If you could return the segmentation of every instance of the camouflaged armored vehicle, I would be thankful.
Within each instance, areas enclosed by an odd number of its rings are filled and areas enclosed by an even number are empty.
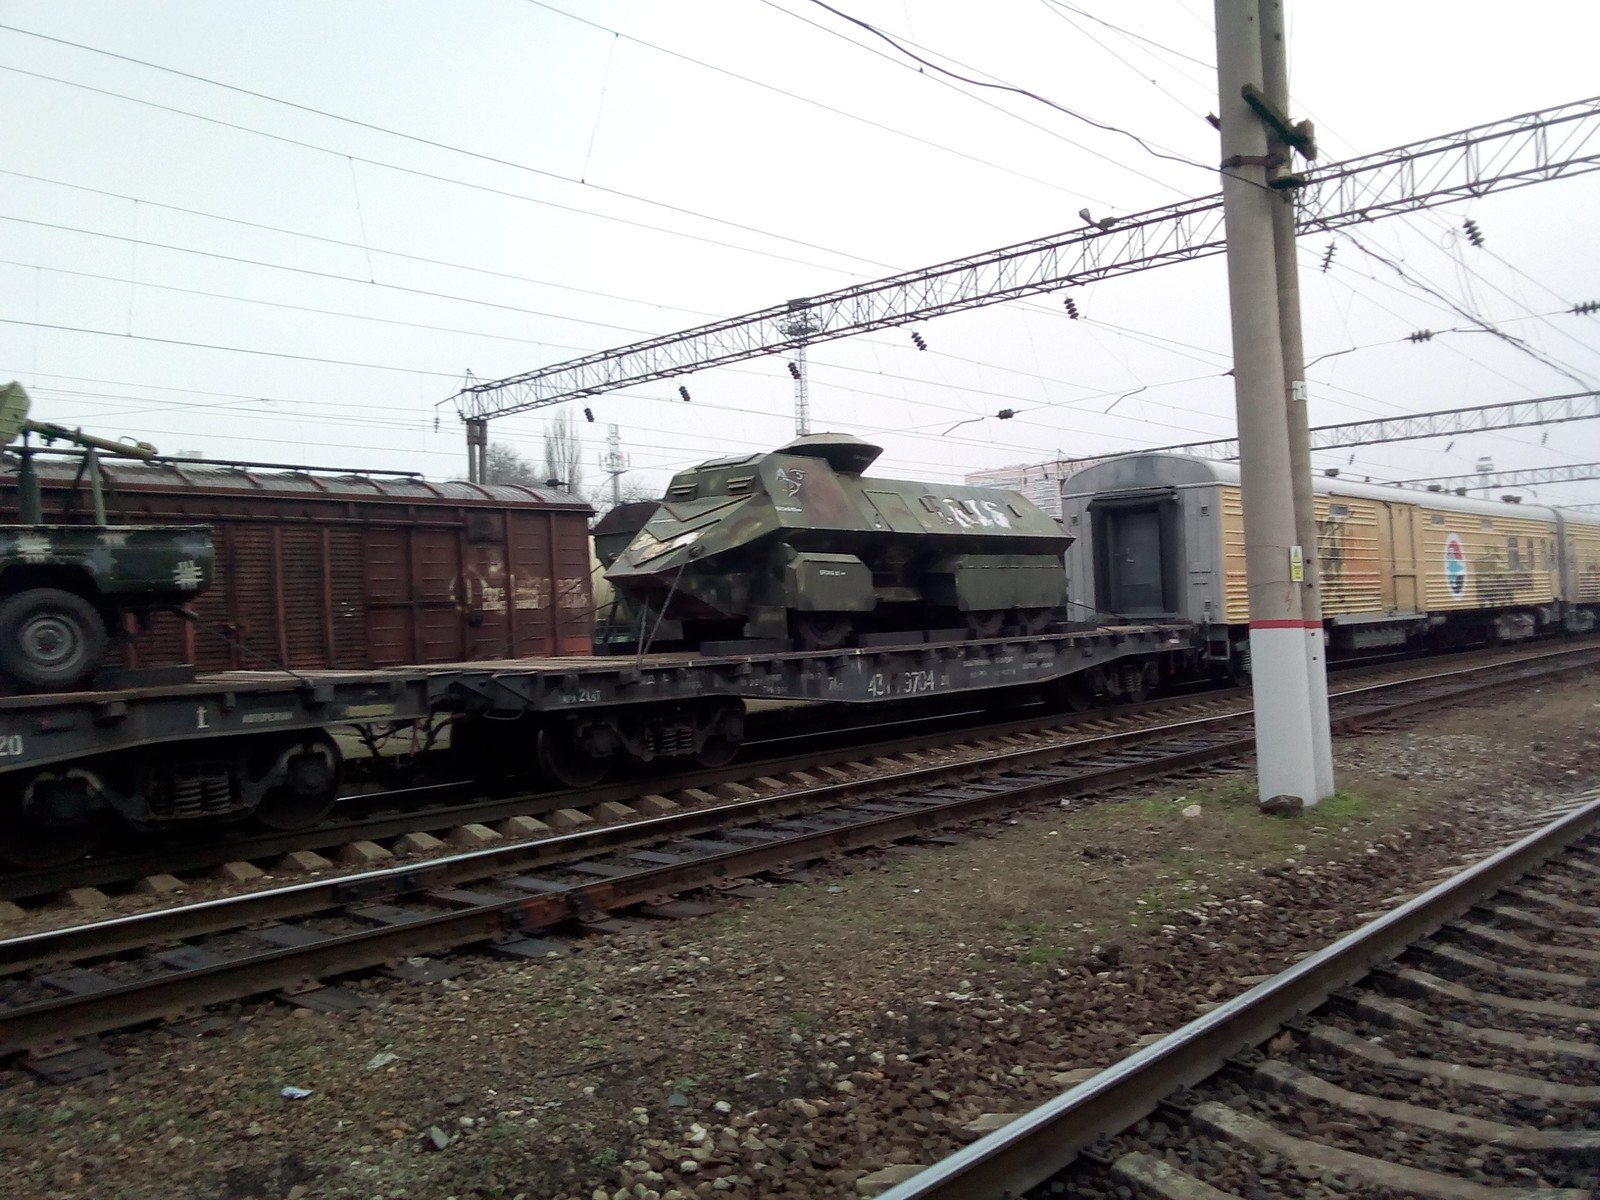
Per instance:
[[[674,477],[658,509],[605,573],[614,587],[685,625],[686,638],[697,643],[719,638],[787,639],[804,649],[835,649],[862,632],[936,630],[964,626],[971,637],[994,638],[1008,629],[1037,634],[1065,608],[1063,553],[1072,540],[1053,519],[1015,492],[864,477],[882,449],[845,434],[806,435],[771,453],[712,460]]]
[[[17,449],[21,524],[0,526],[0,674],[9,684],[33,691],[60,691],[84,684],[100,665],[111,638],[122,633],[125,615],[181,607],[211,585],[215,552],[206,526],[137,526],[108,524],[96,450],[139,458],[153,457],[155,449],[143,443],[112,442],[58,426],[26,420],[28,397],[18,383],[0,386],[0,443],[11,443],[20,433],[24,444]],[[61,440],[83,448],[84,469],[93,490],[95,525],[47,524],[42,521],[39,485],[27,439],[31,433],[48,442]]]

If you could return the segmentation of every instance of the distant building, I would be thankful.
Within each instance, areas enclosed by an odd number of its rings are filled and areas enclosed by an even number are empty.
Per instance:
[[[1031,464],[1018,464],[967,473],[964,481],[968,485],[1018,491],[1048,514],[1059,520],[1062,515],[1060,488],[1061,481],[1075,471],[1100,459],[1087,458],[1083,459],[1063,459]]]

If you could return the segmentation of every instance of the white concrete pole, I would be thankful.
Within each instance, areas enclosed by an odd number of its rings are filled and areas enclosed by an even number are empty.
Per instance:
[[[1335,787],[1328,700],[1327,667],[1320,579],[1319,546],[1312,475],[1294,208],[1296,189],[1280,189],[1272,212],[1278,306],[1285,374],[1283,394],[1286,398],[1290,463],[1297,540],[1303,549],[1304,575],[1301,597],[1313,741],[1313,763],[1316,774],[1316,799],[1332,797]],[[1281,115],[1290,114],[1284,0],[1258,0],[1261,23],[1263,87],[1266,99]],[[1269,156],[1280,158],[1284,168],[1290,166],[1290,146],[1269,126],[1266,131]]]
[[[1259,798],[1290,795],[1310,804],[1318,799],[1301,588],[1291,577],[1291,552],[1298,544],[1295,528],[1281,334],[1278,311],[1272,213],[1278,199],[1268,185],[1266,129],[1241,96],[1244,85],[1262,86],[1261,26],[1256,0],[1215,0],[1224,207],[1244,517]]]

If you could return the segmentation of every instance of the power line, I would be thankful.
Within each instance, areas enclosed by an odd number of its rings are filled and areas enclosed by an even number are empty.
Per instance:
[[[818,263],[666,227],[585,209],[455,177],[361,156],[298,139],[103,88],[0,63],[1,70],[99,94],[302,148],[429,180],[658,233],[809,267],[822,267]],[[880,268],[888,265],[851,253],[818,246],[696,212],[650,201],[643,202],[710,222],[730,226]],[[536,168],[522,168],[542,174]]]
[[[1364,253],[1389,267],[1404,281],[1438,300],[1458,315],[1471,322],[1482,330],[1505,342],[1583,387],[1589,387],[1592,381],[1582,377],[1537,349],[1523,339],[1508,334],[1405,268],[1402,264],[1367,246],[1350,231],[1346,230],[1340,234]]]
[[[386,364],[358,362],[278,351],[263,350],[162,337],[151,335],[121,332],[4,317],[0,317],[0,323],[53,331],[114,338],[129,341],[134,341],[262,356],[279,359],[431,376],[439,379],[459,380],[459,374]]]
[[[0,174],[11,177],[119,200],[156,209],[339,247],[435,266],[631,304],[699,316],[713,315],[700,310],[684,308],[662,302],[635,298],[442,259],[437,259],[391,248],[376,246],[244,219],[210,211],[190,208],[96,187],[0,168]],[[373,282],[350,277],[357,282]]]
[[[793,12],[772,0],[760,0],[761,3],[791,19],[806,25],[900,69],[916,73],[920,78],[948,89],[964,99],[982,106],[1046,135],[1051,138],[1169,191],[1181,193],[1180,189],[1168,182],[1069,137],[1057,130],[1029,119],[1025,115],[1006,108],[984,97],[965,90],[943,77],[916,70],[910,63],[858,41],[836,28],[811,19],[801,13]]]
[[[652,207],[713,222],[799,246],[849,258],[855,256],[784,235],[616,189],[583,181],[560,173],[480,152],[307,105],[164,65],[38,32],[0,23],[0,29],[70,47],[204,84],[313,115],[436,149],[586,188]],[[138,103],[151,103],[134,97],[121,96]],[[194,113],[184,113],[201,119],[210,120]],[[87,86],[55,79],[73,86]]]
[[[1128,130],[1094,119],[1028,89],[1007,83],[982,80],[956,72],[918,54],[900,41],[869,23],[833,7],[823,0],[810,1],[843,20],[857,26],[883,40],[901,53],[928,68],[970,85],[1016,94],[1035,101],[1095,128],[1129,138],[1154,157],[1211,172],[1213,168],[1202,163],[1157,149],[1144,139]]]
[[[1128,39],[1145,43],[1165,53],[1203,68],[1212,73],[1217,69],[1215,63],[1196,58],[1148,37],[1128,30],[1063,0],[1045,0],[1056,8],[1066,9],[1078,15],[1102,25]]]
[[[489,308],[633,333],[644,332],[635,328],[568,316],[563,314],[447,293],[372,280],[354,276],[233,255],[66,225],[0,214],[0,220],[158,249],[358,285],[362,288],[373,288],[474,305]]]
[[[591,28],[715,73],[890,134],[910,140],[924,146],[1057,191],[1069,191],[1062,186],[887,125],[850,111],[836,107],[640,38],[556,7],[542,0],[523,0],[527,3]]]
[[[1181,107],[1190,117],[1195,115],[1190,105],[1165,87],[1153,77],[1147,75],[1126,58],[1079,25],[1059,9],[1066,6],[1055,6],[1051,0],[1039,0],[1045,9],[1095,44]]]

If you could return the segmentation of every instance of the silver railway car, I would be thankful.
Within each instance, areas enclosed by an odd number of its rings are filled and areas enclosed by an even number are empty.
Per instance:
[[[1403,647],[1520,640],[1547,633],[1590,630],[1600,615],[1600,520],[1550,507],[1515,504],[1320,477],[1315,481],[1318,552],[1329,654],[1336,656]],[[1193,622],[1213,663],[1247,669],[1248,617],[1239,466],[1170,454],[1134,454],[1093,464],[1062,481],[1063,524],[1075,538],[1067,553],[1069,603],[1076,618],[1101,621],[1164,618]]]

